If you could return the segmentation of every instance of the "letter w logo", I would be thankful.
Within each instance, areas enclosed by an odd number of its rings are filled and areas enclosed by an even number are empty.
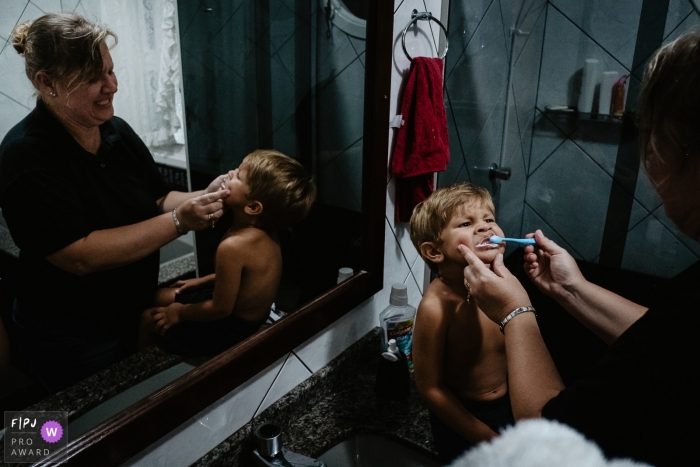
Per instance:
[[[48,437],[56,437],[57,435],[57,427],[53,427],[55,428],[46,428],[46,433]]]

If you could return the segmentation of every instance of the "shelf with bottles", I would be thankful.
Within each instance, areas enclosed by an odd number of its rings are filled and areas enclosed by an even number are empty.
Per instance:
[[[579,112],[576,107],[570,106],[555,106],[548,106],[543,109],[537,109],[554,122],[563,120],[568,121],[568,120],[587,121],[620,124],[626,119],[631,118],[634,116],[632,112],[625,112],[621,115],[617,115]]]

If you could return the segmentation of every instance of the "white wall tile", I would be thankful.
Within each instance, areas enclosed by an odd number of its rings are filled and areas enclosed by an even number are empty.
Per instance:
[[[0,34],[4,37],[9,38],[10,33],[18,21],[28,4],[28,1],[12,0],[0,0],[0,10],[2,13],[0,16]]]
[[[281,370],[277,376],[257,411],[255,413],[255,417],[296,386],[311,376],[311,373],[293,353],[289,353]]]
[[[82,0],[61,0],[62,7],[62,11],[67,12],[75,12],[81,14],[81,7],[82,5],[84,10],[86,8],[81,4],[98,3],[96,2],[82,2]]]
[[[426,274],[430,275],[424,260],[418,255],[411,269],[411,273],[417,284],[421,297],[417,297],[419,300],[410,302],[410,303],[417,307],[417,305],[424,292],[424,285],[426,278]]]
[[[317,334],[295,349],[294,353],[314,372],[319,370],[378,324],[376,316],[378,315],[377,295],[375,295],[350,312],[343,316],[327,328]]]
[[[391,225],[391,221],[387,220],[385,230],[385,254],[384,277],[384,287],[390,286],[393,283],[403,283],[410,272],[410,267],[411,263],[406,262],[404,255],[399,243],[398,243]]]
[[[689,249],[697,256],[700,257],[700,246],[697,241],[688,236],[679,230],[675,224],[666,214],[662,205],[652,212],[652,215],[668,229]],[[650,263],[654,263],[653,259]]]
[[[11,109],[17,117],[12,126],[15,124],[35,106],[34,88],[28,78],[25,71],[25,64],[24,60],[11,45],[8,45],[0,55],[0,92],[13,100],[24,109]],[[0,132],[0,137],[4,137],[5,132]]]
[[[664,37],[668,36],[671,32],[675,30],[682,21],[692,12],[693,8],[690,1],[686,0],[670,0],[666,20],[664,33]]]
[[[618,60],[629,69],[632,68],[632,64],[636,41],[637,32],[642,6],[642,0],[617,0],[613,2],[606,0],[589,0],[585,1],[573,0],[551,0],[552,4],[556,6],[559,10],[588,34]],[[575,49],[563,49],[570,51]]]
[[[37,18],[44,13],[31,3],[25,1],[11,0],[0,0],[0,35],[6,38],[8,42],[3,41],[0,47],[1,52],[0,57],[0,141],[7,132],[23,118],[27,115],[34,106],[33,88],[24,71],[24,60],[14,49],[9,41],[12,30],[16,24]]]
[[[42,12],[46,13],[50,13],[61,12],[62,3],[68,3],[61,0],[33,0],[30,2],[42,11]],[[68,10],[63,10],[64,11]]]
[[[699,259],[669,230],[653,216],[649,216],[627,234],[622,265],[623,269],[664,277],[674,277]]]
[[[2,94],[0,89],[0,134],[2,137],[25,116],[29,113],[29,110],[18,104],[18,103]]]
[[[280,371],[287,356],[285,356],[212,405],[181,425],[164,437],[124,463],[123,466],[138,466],[149,467],[158,466],[169,467],[188,466],[204,455],[245,424],[249,422]]]

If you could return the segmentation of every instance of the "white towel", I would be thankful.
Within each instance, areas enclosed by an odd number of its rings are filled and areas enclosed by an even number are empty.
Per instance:
[[[489,442],[482,443],[468,451],[452,463],[450,467],[539,467],[546,466],[569,467],[630,467],[651,466],[628,459],[607,460],[599,447],[572,428],[561,423],[544,419],[522,420],[502,431],[500,436]]]

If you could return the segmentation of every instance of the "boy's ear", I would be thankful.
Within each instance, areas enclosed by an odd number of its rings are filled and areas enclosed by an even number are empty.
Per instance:
[[[425,242],[420,245],[420,251],[423,257],[429,260],[434,263],[441,263],[444,259],[444,255],[438,246],[433,242]]]
[[[263,206],[261,202],[257,201],[252,201],[252,202],[246,205],[244,209],[244,212],[249,215],[253,215],[255,216],[260,215],[263,211]]]

